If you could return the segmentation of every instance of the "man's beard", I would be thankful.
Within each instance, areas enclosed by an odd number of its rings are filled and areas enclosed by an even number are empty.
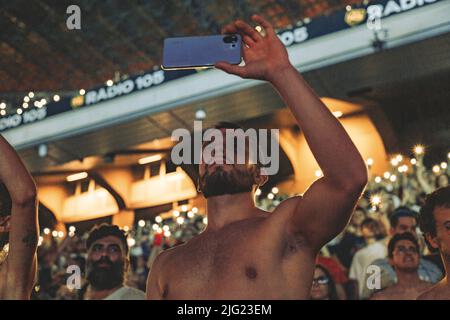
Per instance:
[[[87,265],[87,280],[90,284],[95,290],[106,290],[115,288],[122,284],[124,280],[124,261],[120,260],[115,262],[111,262],[108,258],[102,258],[96,262],[88,260]],[[98,265],[102,263],[107,263],[110,267],[99,267]]]
[[[253,175],[251,171],[234,171],[228,172],[224,171],[222,167],[217,167],[214,172],[210,173],[206,172],[202,178],[201,176],[199,183],[199,187],[205,198],[222,195],[229,194],[234,194],[252,191],[255,184],[256,183]]]

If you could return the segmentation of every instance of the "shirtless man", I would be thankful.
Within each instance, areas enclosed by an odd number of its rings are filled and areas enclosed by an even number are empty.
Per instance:
[[[419,295],[432,286],[429,282],[424,281],[419,278],[418,270],[420,258],[419,251],[419,245],[414,235],[410,232],[406,232],[401,234],[397,234],[393,236],[388,245],[388,256],[397,276],[397,282],[396,284],[374,294],[370,300],[415,300]]]
[[[445,270],[446,275],[442,280],[429,290],[418,297],[419,300],[450,300],[450,281],[449,277],[450,267],[450,186],[446,186],[438,189],[429,195],[428,195],[424,205],[421,210],[419,217],[419,225],[429,244],[434,248],[439,250]]]
[[[258,15],[251,18],[264,28],[266,35],[262,35],[243,21],[236,21],[226,26],[222,31],[227,34],[240,33],[245,44],[243,51],[245,66],[233,66],[226,63],[218,63],[215,67],[242,77],[268,81],[277,90],[296,118],[324,175],[313,183],[303,196],[293,197],[283,202],[271,213],[255,208],[254,191],[267,180],[256,164],[199,164],[199,186],[207,201],[207,211],[208,225],[205,231],[188,242],[163,252],[156,258],[147,282],[147,299],[309,299],[315,264],[315,258],[321,247],[341,232],[348,222],[353,209],[367,182],[367,171],[364,161],[343,127],[316,95],[289,61],[287,51],[270,24]],[[224,153],[224,157],[235,157]]]
[[[36,274],[36,252],[38,237],[37,205],[36,188],[32,178],[17,154],[4,138],[0,134],[0,250],[4,249],[9,243],[7,257],[0,262],[0,300],[7,299],[30,299],[31,291],[33,287]]]

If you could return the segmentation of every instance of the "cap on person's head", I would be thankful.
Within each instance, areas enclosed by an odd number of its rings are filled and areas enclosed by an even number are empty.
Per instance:
[[[394,229],[396,228],[400,217],[410,217],[416,219],[417,219],[417,212],[414,211],[405,206],[402,206],[393,211],[389,218],[390,226]]]
[[[417,240],[415,236],[410,232],[406,232],[399,234],[395,234],[391,239],[388,244],[388,257],[391,258],[393,257],[393,253],[395,249],[396,244],[400,241],[405,240],[411,241],[415,246],[418,251],[419,249],[419,245]]]
[[[89,233],[88,237],[86,241],[86,246],[88,250],[94,242],[98,240],[109,236],[113,236],[119,238],[123,244],[125,249],[125,253],[128,254],[128,249],[129,251],[127,240],[127,234],[116,225],[113,225],[104,223],[99,225],[94,226]]]

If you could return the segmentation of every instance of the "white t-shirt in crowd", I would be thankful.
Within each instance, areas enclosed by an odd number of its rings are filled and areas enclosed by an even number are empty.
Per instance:
[[[133,288],[125,286],[123,286],[102,300],[145,300],[146,296],[144,292],[140,290]]]
[[[349,278],[358,281],[359,295],[362,295],[365,284],[367,268],[371,265],[373,261],[387,257],[387,248],[385,240],[380,240],[363,248],[356,252],[353,258],[349,273]]]

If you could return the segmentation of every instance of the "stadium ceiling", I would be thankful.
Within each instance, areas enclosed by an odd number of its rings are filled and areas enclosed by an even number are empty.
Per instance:
[[[351,4],[369,3],[367,0],[251,0],[214,1],[200,0],[132,1],[106,0],[56,1],[52,0],[19,0],[15,1],[0,1],[0,99],[14,105],[21,102],[27,91],[67,94],[77,91],[81,88],[91,88],[102,84],[109,79],[117,80],[149,70],[153,67],[160,65],[163,39],[170,36],[189,35],[199,35],[219,33],[222,26],[237,18],[248,20],[252,14],[259,13],[271,21],[277,29],[283,29],[304,19],[327,14]],[[66,21],[69,16],[66,11],[71,4],[77,4],[81,10],[81,30],[69,30],[66,25]]]

